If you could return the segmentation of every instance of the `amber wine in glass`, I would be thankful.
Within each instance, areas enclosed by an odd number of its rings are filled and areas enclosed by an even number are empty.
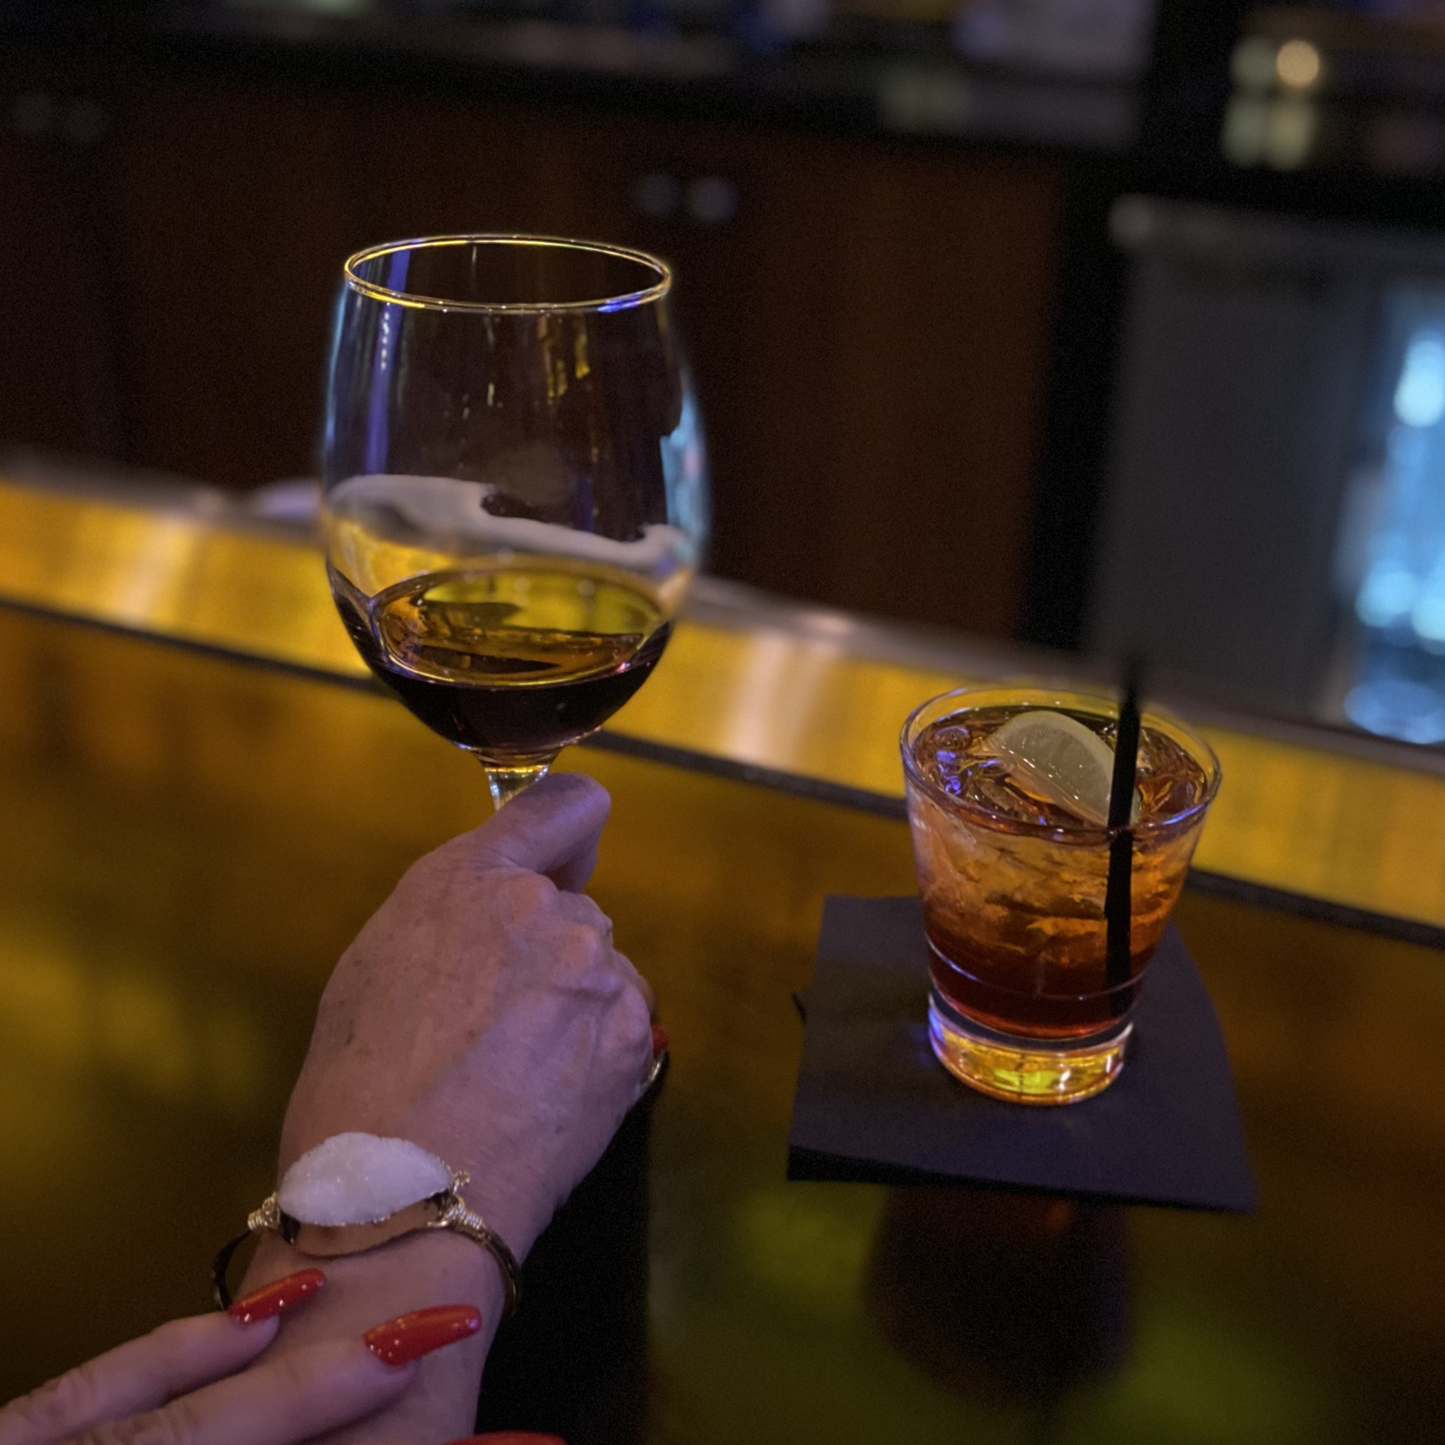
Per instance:
[[[349,633],[369,667],[420,720],[483,762],[497,805],[544,772],[561,748],[598,728],[641,687],[660,657],[704,544],[708,510],[705,451],[696,404],[667,310],[672,275],[655,257],[609,245],[547,238],[477,235],[399,242],[360,252],[345,265],[329,368],[325,423],[324,525],[332,590]]]

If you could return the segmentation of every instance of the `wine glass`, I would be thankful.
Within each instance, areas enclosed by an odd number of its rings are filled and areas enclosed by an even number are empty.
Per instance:
[[[351,638],[372,671],[422,722],[484,764],[496,807],[544,773],[560,749],[600,727],[644,683],[661,654],[704,545],[708,513],[707,469],[700,419],[667,305],[673,278],[666,264],[641,252],[591,242],[511,235],[467,235],[401,241],[364,250],[346,261],[330,351],[324,427],[324,532],[332,591]]]

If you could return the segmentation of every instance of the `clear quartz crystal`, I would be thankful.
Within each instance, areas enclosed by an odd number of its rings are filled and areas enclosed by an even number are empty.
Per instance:
[[[443,1161],[410,1141],[352,1131],[330,1137],[294,1162],[283,1177],[276,1198],[282,1212],[304,1223],[327,1226],[373,1223],[452,1186],[452,1173]]]

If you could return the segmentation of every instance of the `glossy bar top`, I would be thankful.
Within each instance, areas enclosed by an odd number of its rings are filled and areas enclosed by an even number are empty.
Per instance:
[[[651,681],[608,727],[616,735],[894,798],[903,791],[895,741],[901,721],[918,701],[966,681],[1070,666],[1070,660],[912,634],[838,613],[785,606],[706,580]],[[125,493],[25,484],[0,478],[0,599],[356,681],[366,676],[336,617],[316,551],[304,532],[258,521],[216,492],[157,490],[142,502]],[[1210,714],[1193,715],[1220,755],[1226,781],[1209,819],[1194,863],[1200,870],[1357,909],[1445,928],[1445,760],[1439,753],[1322,730]]]
[[[1221,1016],[1262,1203],[1251,1219],[950,1190],[788,1183],[786,1137],[802,1033],[791,994],[808,984],[824,895],[908,893],[914,885],[906,826],[896,818],[641,757],[578,748],[564,759],[604,781],[615,800],[592,893],[615,921],[615,939],[656,986],[673,1062],[652,1119],[650,1171],[640,1206],[651,1246],[629,1264],[614,1247],[614,1210],[594,1221],[572,1288],[605,1267],[604,1315],[582,1312],[586,1334],[636,1330],[647,1352],[629,1356],[634,1429],[567,1433],[571,1445],[1418,1445],[1438,1440],[1445,1393],[1445,955],[1433,948],[1189,892],[1176,915]],[[274,1185],[275,1134],[324,982],[338,954],[416,855],[487,815],[481,771],[380,694],[330,681],[0,606],[0,1240],[0,1399],[172,1315],[206,1309],[209,1260]]]

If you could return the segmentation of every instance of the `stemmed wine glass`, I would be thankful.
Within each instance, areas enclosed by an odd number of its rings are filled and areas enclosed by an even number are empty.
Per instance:
[[[331,346],[324,426],[324,530],[332,591],[352,639],[370,668],[420,720],[483,762],[497,807],[545,772],[561,748],[595,730],[639,689],[660,657],[705,541],[708,506],[706,459],[699,415],[667,307],[672,278],[666,264],[646,254],[606,244],[512,235],[468,235],[393,242],[363,251],[346,261]]]

